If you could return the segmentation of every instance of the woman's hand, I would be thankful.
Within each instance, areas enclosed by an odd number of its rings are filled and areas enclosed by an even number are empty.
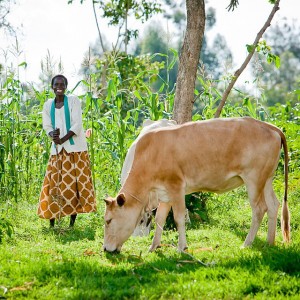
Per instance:
[[[71,137],[75,135],[76,134],[72,131],[69,131],[65,136],[61,138],[59,137],[60,133],[59,127],[49,133],[49,135],[52,139],[55,144],[57,145],[61,145],[71,138]]]
[[[60,130],[61,129],[57,128],[56,129],[49,133],[49,135],[52,139],[55,144],[59,144],[60,146],[62,143],[62,142],[59,136],[60,134]]]

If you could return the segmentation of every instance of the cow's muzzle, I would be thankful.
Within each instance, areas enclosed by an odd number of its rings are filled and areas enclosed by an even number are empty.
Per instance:
[[[110,249],[107,249],[104,245],[103,249],[104,251],[112,254],[119,254],[120,252],[120,250],[116,249],[112,250]]]

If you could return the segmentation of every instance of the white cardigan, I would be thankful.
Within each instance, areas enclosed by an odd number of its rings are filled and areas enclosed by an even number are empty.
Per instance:
[[[70,131],[72,131],[76,134],[73,136],[74,144],[75,145],[71,145],[69,139],[61,145],[57,145],[58,147],[58,153],[64,148],[68,153],[73,152],[79,152],[88,150],[85,134],[82,123],[82,115],[81,104],[78,97],[71,95],[67,95],[68,99],[68,103],[70,115],[70,122],[71,124]],[[46,132],[48,134],[55,129],[52,127],[50,111],[51,113],[51,106],[54,100],[51,99],[44,103],[43,112],[43,128]],[[55,126],[60,129],[60,138],[64,137],[67,133],[64,106],[59,109],[55,108]],[[50,154],[55,156],[56,152],[55,145],[56,144],[52,143]]]

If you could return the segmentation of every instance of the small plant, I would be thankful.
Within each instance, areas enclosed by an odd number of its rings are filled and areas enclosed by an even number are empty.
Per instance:
[[[2,242],[4,237],[7,236],[11,238],[14,231],[13,226],[10,221],[7,220],[7,219],[0,215],[0,245]]]

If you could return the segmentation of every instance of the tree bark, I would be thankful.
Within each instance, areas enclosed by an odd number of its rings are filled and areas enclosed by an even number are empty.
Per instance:
[[[205,26],[205,0],[186,0],[187,18],[187,25],[183,45],[181,51],[179,62],[179,66],[176,85],[176,90],[174,104],[174,111],[173,118],[179,124],[192,120],[192,112],[194,101],[194,93],[197,71]]]

